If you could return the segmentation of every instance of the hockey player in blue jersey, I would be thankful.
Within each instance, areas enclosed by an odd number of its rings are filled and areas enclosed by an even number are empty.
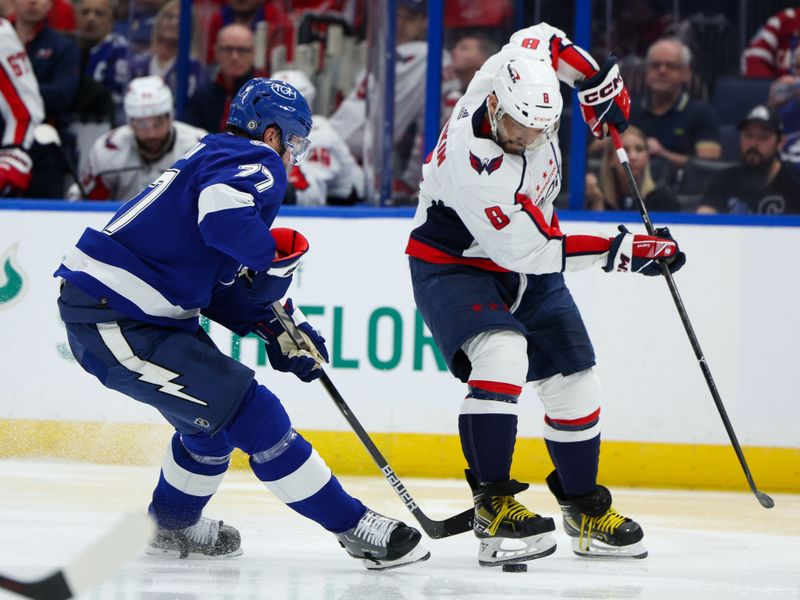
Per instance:
[[[73,354],[82,367],[108,387],[156,408],[176,428],[149,509],[160,527],[147,553],[185,557],[224,557],[242,554],[238,530],[201,515],[204,507],[220,485],[234,447],[247,453],[254,474],[289,507],[333,533],[347,552],[373,570],[397,567],[429,558],[416,529],[372,511],[345,492],[322,458],[294,428],[278,398],[255,380],[253,371],[222,353],[198,325],[201,313],[242,336],[254,331],[263,338],[272,367],[310,381],[320,376],[319,363],[328,360],[324,340],[306,321],[298,325],[315,353],[298,352],[267,306],[287,293],[292,273],[309,246],[302,234],[290,229],[270,229],[285,193],[287,165],[301,162],[308,151],[312,117],[304,97],[283,81],[257,78],[245,83],[231,104],[226,133],[208,135],[149,186],[120,209],[102,231],[87,229],[54,275],[64,279],[58,304]]]

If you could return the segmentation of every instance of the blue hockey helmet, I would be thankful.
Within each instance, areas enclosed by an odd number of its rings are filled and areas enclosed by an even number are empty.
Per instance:
[[[290,154],[292,164],[298,165],[307,156],[310,145],[308,137],[311,131],[312,119],[311,111],[304,97],[290,84],[284,81],[265,78],[253,78],[243,85],[231,103],[227,123],[260,140],[265,130],[272,125],[279,127],[282,133],[282,143]]]

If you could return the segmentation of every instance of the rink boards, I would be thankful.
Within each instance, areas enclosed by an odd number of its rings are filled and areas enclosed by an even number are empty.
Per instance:
[[[337,211],[332,218],[294,209],[275,224],[296,227],[310,239],[311,250],[290,292],[327,339],[332,361],[328,373],[399,475],[458,477],[464,465],[456,433],[457,414],[465,387],[449,376],[413,304],[404,249],[411,220],[408,212]],[[675,278],[732,422],[760,489],[800,492],[800,406],[797,389],[795,340],[800,328],[798,267],[790,251],[800,242],[800,221],[786,218],[733,224],[731,218],[706,221],[675,216],[670,227],[688,256],[688,264]],[[58,283],[50,275],[86,226],[102,227],[111,215],[101,210],[54,210],[68,207],[48,203],[31,210],[28,204],[7,205],[0,218],[0,456],[46,455],[115,463],[147,464],[159,462],[170,432],[157,413],[103,387],[75,365],[55,305]],[[744,478],[663,280],[604,272],[598,268],[566,275],[594,342],[604,389],[602,479],[614,485],[729,488],[742,489]],[[240,339],[212,322],[208,330],[221,349],[255,369],[259,380],[281,396],[296,427],[309,437],[338,472],[364,474],[377,472],[320,384],[307,385],[270,369],[257,339]],[[530,385],[523,393],[514,471],[518,479],[539,480],[551,469],[541,440],[542,408]],[[586,215],[562,215],[563,231],[613,236],[616,221],[586,221]],[[631,229],[642,230],[632,214],[624,217]]]

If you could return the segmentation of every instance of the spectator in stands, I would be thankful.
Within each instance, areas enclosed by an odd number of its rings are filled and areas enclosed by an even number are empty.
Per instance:
[[[149,76],[131,81],[124,102],[129,124],[112,130],[96,141],[82,169],[81,180],[90,200],[126,200],[136,195],[196,144],[207,132],[184,123],[173,120],[173,100],[171,92],[159,76]],[[70,199],[79,199],[79,191],[75,185],[70,188],[69,195]]]
[[[128,41],[120,35],[112,32],[113,22],[113,11],[112,0],[77,0],[77,29],[75,33],[75,39],[81,51],[81,67],[82,79],[73,109],[81,121],[102,121],[107,120],[111,123],[116,123],[114,113],[118,111],[122,119],[122,102],[128,78]]]
[[[793,8],[788,8],[770,17],[767,21],[756,33],[745,50],[742,57],[742,74],[747,77],[776,78],[791,72],[792,51],[797,47],[800,36],[800,6]]]
[[[270,54],[273,49],[282,45],[288,48],[292,47],[293,28],[285,9],[283,0],[227,0],[212,17],[209,28],[207,64],[216,62],[217,37],[222,28],[231,24],[240,24],[250,28],[258,37],[259,23],[267,23],[268,39],[260,40],[267,54],[254,58],[257,66],[263,65],[264,72],[259,71],[256,75],[264,75],[270,71]]]
[[[13,0],[15,31],[25,47],[38,83],[45,110],[45,120],[55,125],[61,137],[65,151],[74,155],[74,143],[67,130],[69,114],[79,81],[80,54],[77,46],[65,37],[49,28],[46,17],[52,5],[51,0]],[[47,198],[63,198],[64,188],[64,178],[67,168],[62,150],[54,145],[42,146],[35,144],[30,151],[33,164],[32,180],[27,193],[28,197]]]
[[[253,76],[254,48],[254,35],[248,27],[238,24],[231,24],[221,29],[217,38],[216,56],[218,60],[219,70],[213,80],[199,87],[187,103],[184,118],[186,122],[211,132],[220,132],[225,130],[230,102],[244,83]]]
[[[160,76],[167,84],[174,95],[177,85],[176,61],[178,49],[180,6],[180,0],[170,0],[158,11],[152,31],[151,45],[148,51],[137,56],[130,62],[130,78],[137,78],[153,75]],[[195,59],[190,57],[188,92],[188,96],[192,95],[203,80],[203,66]]]
[[[28,152],[33,142],[35,127],[42,122],[44,114],[44,105],[38,89],[38,85],[26,53],[11,23],[0,17],[0,92],[0,196],[18,197],[28,189],[31,177],[32,161]]]
[[[449,92],[444,100],[444,110],[442,114],[442,123],[448,120],[454,106],[466,90],[474,75],[488,58],[499,51],[499,46],[483,33],[466,33],[460,37],[451,50],[452,61],[451,66],[453,75],[457,83],[457,88]]]
[[[629,188],[625,173],[617,157],[613,145],[607,140],[603,140],[604,150],[598,179],[593,173],[587,173],[586,180],[585,202],[587,210],[637,210],[636,203]],[[679,211],[681,207],[679,201],[671,190],[665,186],[657,186],[651,174],[646,137],[640,129],[630,125],[621,136],[625,149],[630,161],[630,166],[648,209],[652,211]]]
[[[769,105],[777,109],[784,125],[784,131],[786,139],[782,154],[784,159],[792,163],[796,169],[800,170],[800,46],[794,50],[791,73],[780,77],[770,86]]]
[[[676,38],[662,38],[648,48],[645,81],[647,93],[641,102],[633,102],[631,123],[642,129],[647,136],[648,148],[651,158],[658,157],[679,169],[693,156],[708,159],[719,159],[721,155],[720,136],[718,122],[711,108],[702,101],[691,98],[686,88],[691,76],[691,52],[685,44]]]
[[[776,109],[760,104],[753,109],[739,125],[741,158],[740,164],[722,172],[711,181],[702,204],[698,207],[697,212],[706,214],[715,213],[800,214],[800,175],[788,164],[780,160],[780,150],[785,140],[782,123]]]
[[[151,44],[153,30],[159,10],[164,6],[166,0],[118,0],[115,12],[116,14],[113,30],[128,40],[132,54],[136,55],[147,51]]]
[[[421,174],[422,156],[421,134],[423,130],[425,106],[425,82],[427,67],[427,0],[398,0],[397,16],[394,115],[394,195],[398,202],[406,202],[416,191]],[[330,118],[330,124],[348,145],[352,153],[362,164],[372,158],[364,156],[367,86],[367,78],[365,73],[359,78],[360,82],[343,101]],[[442,98],[446,98],[459,85],[452,76],[449,53],[445,52],[443,58]]]
[[[295,203],[299,205],[351,205],[363,199],[364,195],[364,173],[353,157],[346,144],[330,125],[328,119],[321,115],[314,114],[312,128],[309,138],[311,142],[311,148],[308,156],[302,164],[291,168],[289,178],[295,190]],[[316,88],[304,72],[297,70],[273,72],[271,78],[288,82],[300,92],[311,106],[316,95]]]
[[[47,14],[47,19],[48,25],[51,29],[67,33],[71,33],[76,27],[75,11],[71,3],[67,0],[53,0],[52,6]],[[0,16],[8,18],[13,14],[13,0],[0,0]]]

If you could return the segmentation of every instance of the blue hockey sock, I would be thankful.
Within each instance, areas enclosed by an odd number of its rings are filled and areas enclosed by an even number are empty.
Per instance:
[[[177,432],[173,437],[168,451],[165,457],[158,483],[153,493],[149,511],[161,527],[168,529],[182,529],[196,523],[199,519],[203,509],[219,486],[228,467],[231,448],[218,440],[202,435],[183,437]],[[202,455],[187,449],[186,445],[203,452]]]
[[[336,533],[348,530],[356,524],[366,510],[362,503],[346,493],[327,465],[306,440],[292,428],[289,418],[279,400],[269,389],[254,382],[244,397],[237,413],[222,433],[224,440],[250,454],[250,466],[257,477],[282,501],[295,511],[317,522],[324,528]]]
[[[282,501],[298,513],[317,522],[326,529],[335,533],[346,531],[354,527],[366,510],[365,506],[358,500],[346,493],[325,462],[306,440],[292,428],[276,447],[252,455],[250,459],[251,468],[258,478]]]
[[[486,381],[470,381],[469,393],[463,402],[459,419],[459,428],[462,450],[474,477],[480,483],[488,483],[508,481],[517,432],[517,417],[516,413],[517,401],[521,388],[513,385]]]
[[[588,440],[575,442],[557,442],[550,440],[545,440],[551,459],[556,469],[564,492],[568,498],[580,497],[593,493],[596,488],[596,483],[599,460],[600,444],[600,434]]]

